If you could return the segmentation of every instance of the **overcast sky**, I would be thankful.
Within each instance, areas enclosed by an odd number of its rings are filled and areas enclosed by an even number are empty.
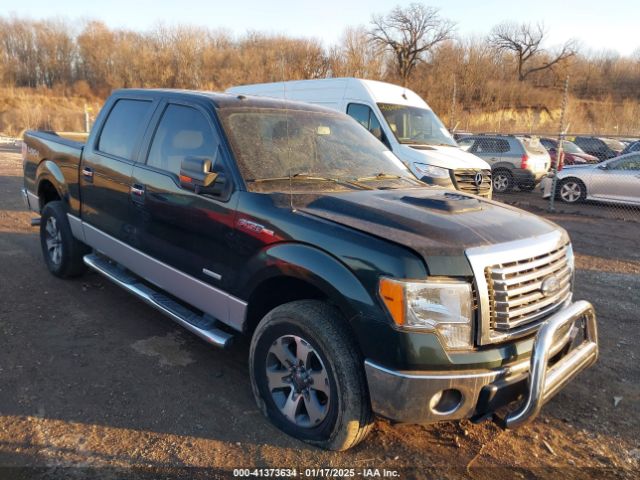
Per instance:
[[[386,12],[396,4],[407,5],[410,1],[378,0],[244,0],[226,1],[182,0],[177,1],[149,0],[111,0],[96,2],[84,0],[0,0],[0,13],[36,18],[63,17],[74,19],[98,19],[113,27],[126,27],[138,30],[144,30],[160,22],[167,24],[190,24],[215,28],[223,27],[238,35],[250,30],[320,38],[327,46],[337,41],[346,26],[368,23],[372,14]],[[586,49],[599,50],[610,49],[627,56],[640,47],[638,24],[640,17],[640,0],[534,0],[527,2],[508,0],[452,0],[423,2],[427,5],[439,7],[442,15],[457,22],[459,34],[486,34],[492,26],[506,20],[525,22],[543,21],[550,33],[548,47],[571,38],[577,38]]]

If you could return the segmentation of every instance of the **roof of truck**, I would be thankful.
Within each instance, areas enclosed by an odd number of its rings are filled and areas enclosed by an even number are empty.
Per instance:
[[[250,95],[221,93],[217,92],[207,91],[176,89],[119,89],[114,91],[112,95],[117,96],[123,96],[156,97],[160,96],[169,97],[176,99],[184,98],[198,98],[211,100],[217,109],[244,107],[288,109],[316,111],[335,114],[335,110],[333,110],[320,106],[297,101]]]

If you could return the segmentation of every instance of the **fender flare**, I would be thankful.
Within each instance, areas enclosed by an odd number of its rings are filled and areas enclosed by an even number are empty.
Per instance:
[[[41,161],[36,170],[36,193],[39,194],[41,183],[45,180],[49,181],[56,190],[61,200],[68,206],[69,192],[64,176],[59,166],[54,161],[44,159],[46,160]]]
[[[246,280],[242,298],[250,298],[252,293],[264,282],[278,277],[287,277],[303,281],[313,286],[325,294],[328,299],[338,307],[348,321],[359,315],[380,315],[379,303],[367,290],[362,283],[348,267],[337,258],[318,248],[307,244],[297,243],[279,243],[263,250],[249,262],[243,276]]]
[[[493,171],[501,169],[506,170],[513,171],[516,167],[512,164],[508,162],[501,161],[494,164],[493,164],[491,169],[493,174]]]

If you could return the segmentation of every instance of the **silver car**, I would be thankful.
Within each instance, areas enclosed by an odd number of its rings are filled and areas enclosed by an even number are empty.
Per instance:
[[[614,158],[597,164],[569,166],[558,172],[557,195],[563,202],[573,203],[585,200],[595,200],[603,202],[622,203],[640,205],[640,153],[631,153],[626,155]],[[545,178],[542,184],[544,198],[548,198],[551,193],[551,178]]]

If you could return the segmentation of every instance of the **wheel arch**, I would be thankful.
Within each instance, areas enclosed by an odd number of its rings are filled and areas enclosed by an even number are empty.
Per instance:
[[[588,190],[586,184],[583,180],[578,177],[574,176],[568,176],[561,179],[557,182],[556,193],[557,196],[560,196],[560,192],[562,185],[570,181],[574,181],[582,186],[583,192],[582,201],[588,197]]]
[[[43,160],[39,165],[36,171],[36,176],[37,194],[39,198],[39,206],[40,212],[48,202],[59,200],[68,203],[68,191],[63,173],[55,162],[48,160]]]
[[[248,299],[248,304],[244,332],[251,334],[263,316],[277,306],[291,301],[307,299],[319,299],[334,305],[340,312],[348,324],[359,314],[379,307],[352,271],[336,258],[321,250],[308,245],[291,243],[276,245],[259,255],[254,264],[249,267],[246,274],[250,280],[243,296]]]

